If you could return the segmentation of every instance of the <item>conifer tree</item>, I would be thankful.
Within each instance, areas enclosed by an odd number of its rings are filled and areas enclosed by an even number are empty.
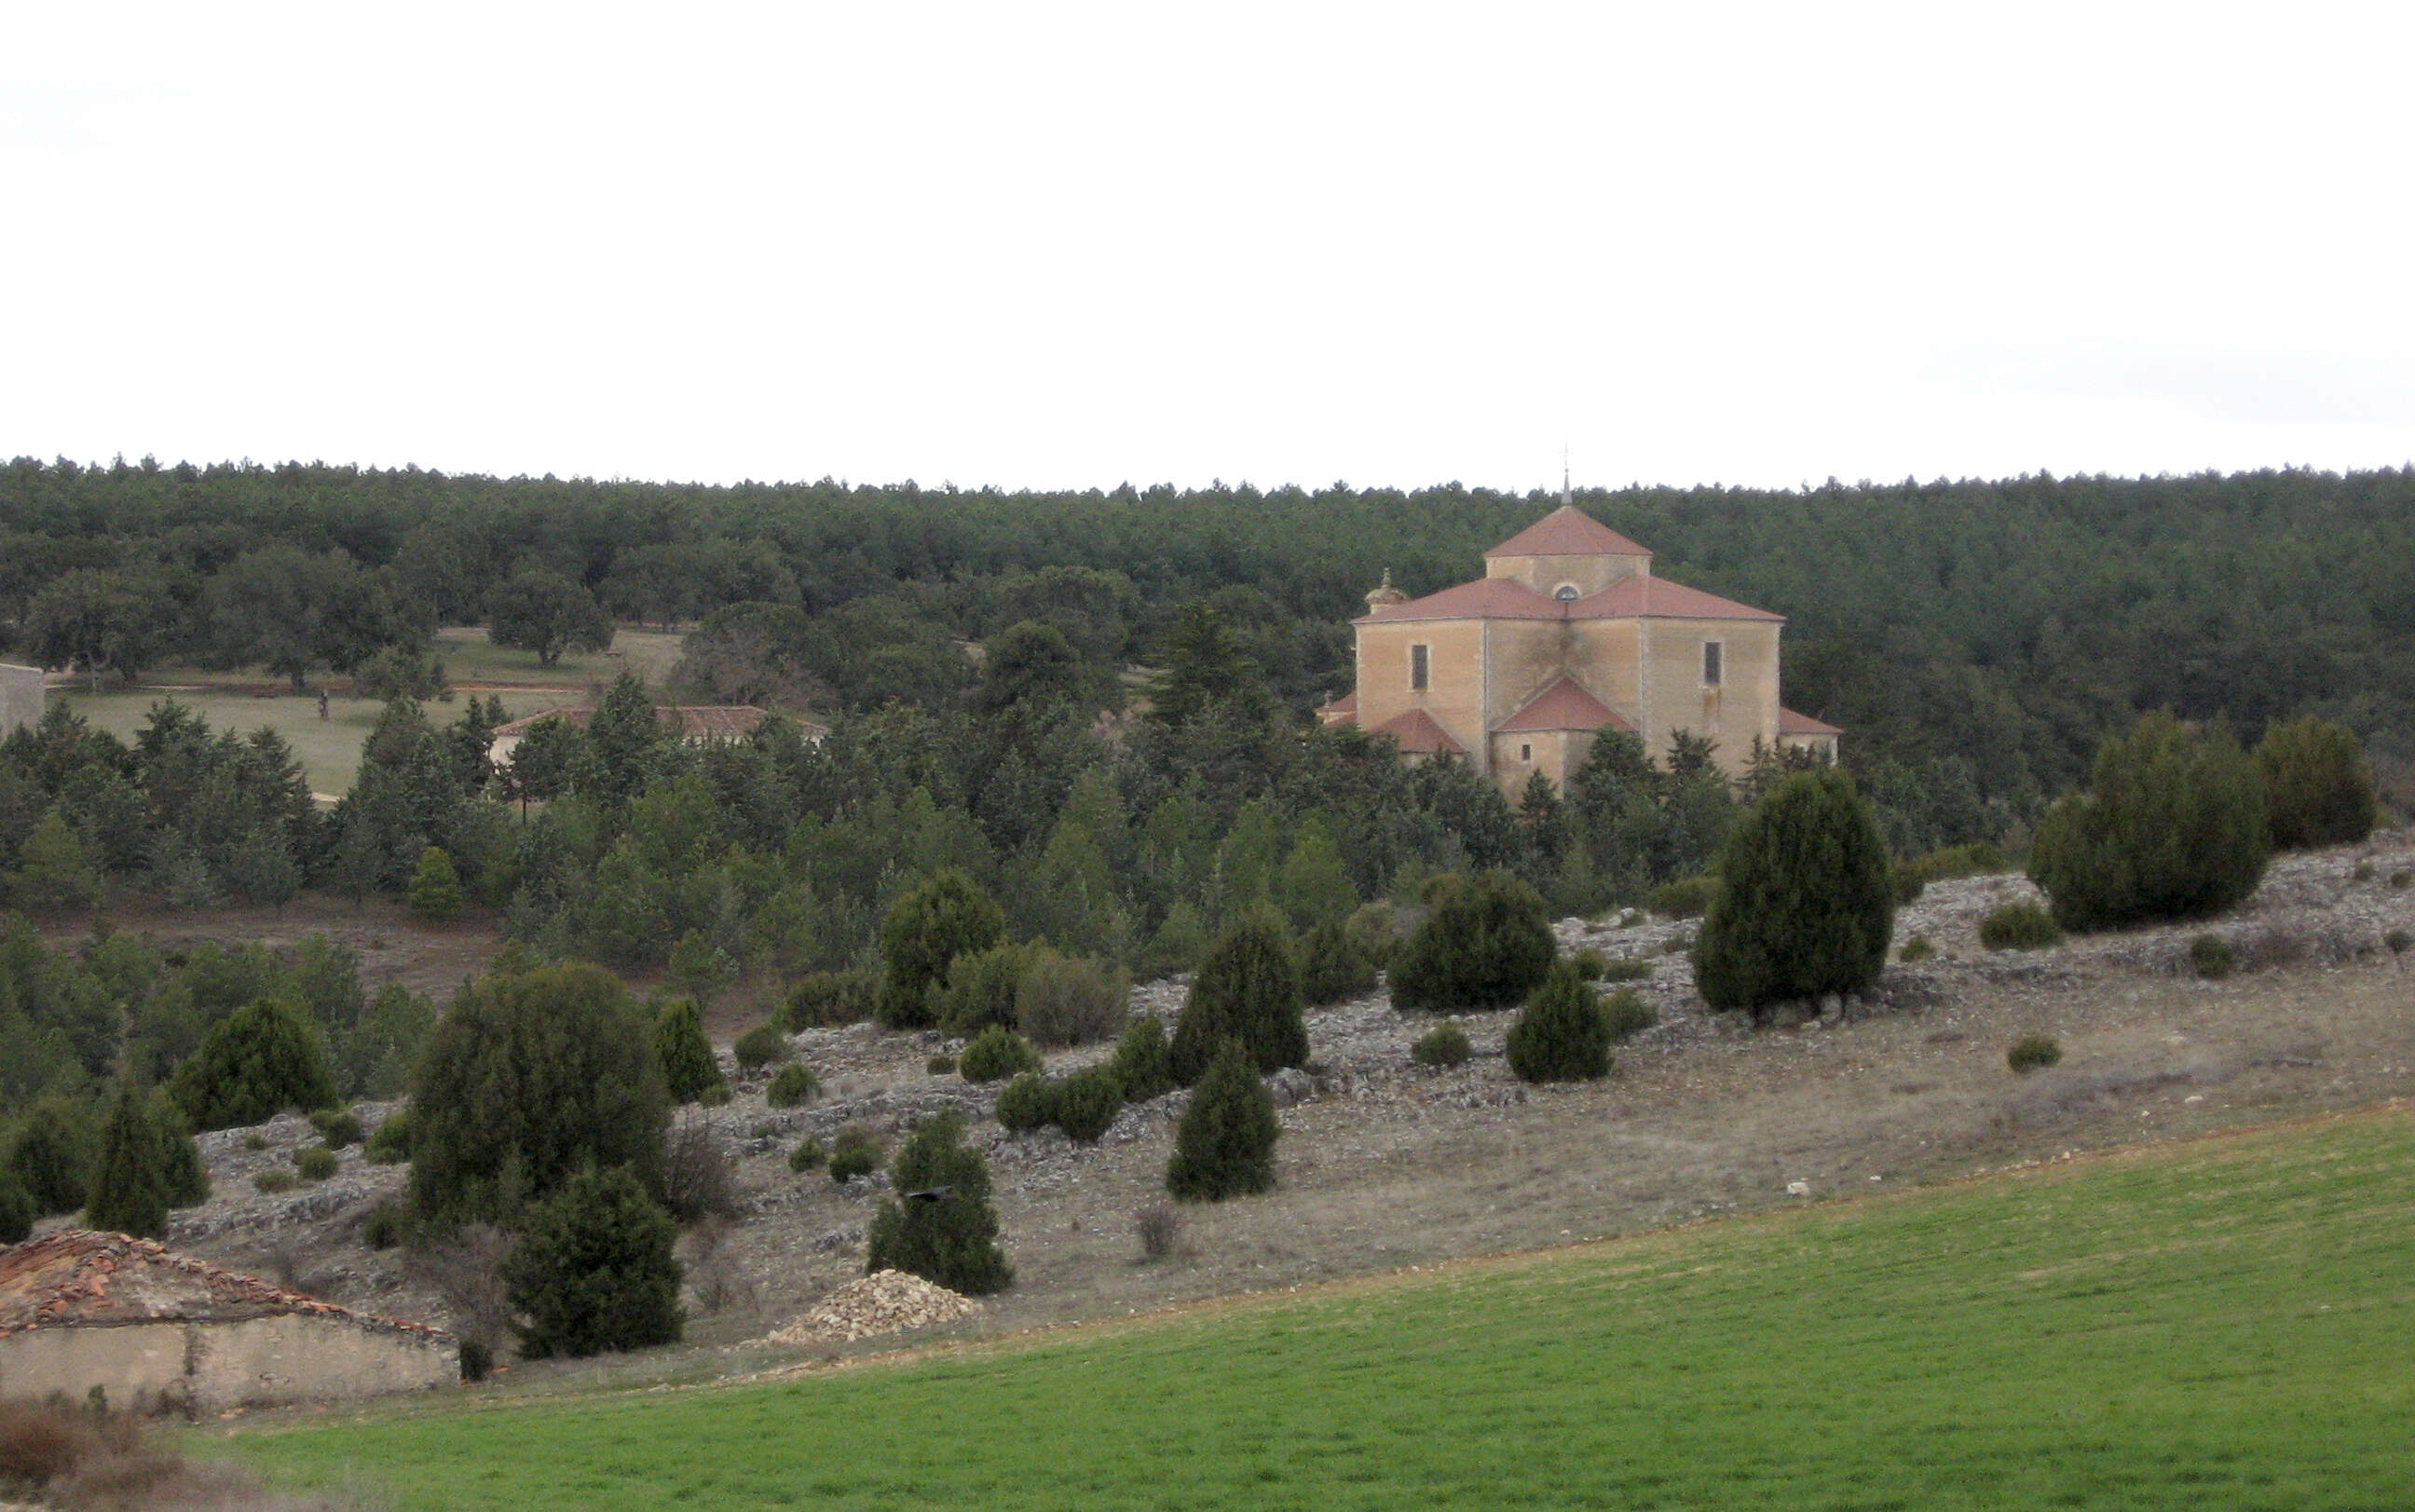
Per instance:
[[[2264,785],[2254,762],[2227,732],[2195,733],[2167,712],[2143,718],[2127,736],[2107,740],[2094,761],[2089,790],[2060,800],[2040,822],[2031,851],[2029,876],[2048,894],[2057,921],[2066,930],[2084,931],[2153,921],[2202,918],[2233,906],[2252,894],[2267,863],[2269,840]]]
[[[38,1214],[32,1195],[11,1172],[0,1167],[0,1245],[12,1245],[22,1242],[29,1235]]]
[[[1774,1003],[1858,991],[1876,979],[1885,962],[1895,906],[1890,861],[1868,806],[1845,773],[1825,768],[1791,776],[1745,816],[1726,846],[1719,862],[1720,884],[1698,934],[1692,956],[1698,987],[1713,1009],[1762,1012]]]
[[[2283,849],[2360,843],[2373,831],[2378,813],[2370,770],[2354,734],[2337,725],[2313,717],[2271,726],[2254,753],[2266,798],[2268,826],[2273,846]]]
[[[1374,988],[1378,967],[1344,919],[1330,916],[1312,928],[1300,945],[1303,998],[1309,1006],[1327,1006]]]
[[[459,881],[449,855],[440,846],[429,846],[425,848],[409,888],[409,906],[414,916],[426,921],[441,922],[458,917],[464,903]]]
[[[1312,818],[1304,822],[1277,876],[1274,891],[1296,931],[1309,932],[1327,921],[1344,921],[1359,905],[1358,895],[1332,833],[1322,821]]]
[[[1238,1040],[1255,1067],[1269,1071],[1306,1060],[1308,1045],[1298,978],[1282,920],[1269,906],[1251,910],[1221,936],[1198,968],[1174,1034],[1169,1057],[1173,1074],[1181,1085],[1196,1083],[1225,1039]]]
[[[653,1028],[653,1046],[673,1102],[682,1104],[712,1100],[728,1089],[725,1078],[704,1031],[695,1001],[680,997],[661,1006]]]
[[[1238,1040],[1224,1040],[1194,1089],[1178,1126],[1166,1177],[1167,1190],[1180,1201],[1215,1201],[1268,1190],[1274,1184],[1273,1152],[1281,1132],[1270,1095]]]
[[[904,1200],[885,1199],[870,1228],[867,1244],[866,1273],[887,1268],[903,1270],[968,1295],[990,1295],[1011,1284],[1014,1273],[996,1241],[998,1230],[985,1157],[963,1145],[963,1121],[952,1112],[924,1122],[912,1132],[891,1165],[891,1186]]]
[[[670,980],[687,992],[700,1011],[737,977],[737,968],[727,953],[696,930],[690,930],[682,936],[670,951],[667,969]]]
[[[258,1124],[288,1109],[308,1112],[335,1104],[338,1098],[316,1028],[294,1005],[276,1000],[259,1000],[238,1008],[210,1029],[196,1051],[178,1067],[169,1091],[192,1127],[205,1130]]]
[[[899,897],[883,920],[879,936],[886,971],[878,1010],[881,1021],[892,1027],[920,1027],[932,1022],[937,1009],[932,989],[935,984],[944,988],[951,965],[957,956],[990,949],[1000,941],[1004,932],[1003,913],[990,896],[961,871],[947,867]]]
[[[1136,973],[1142,980],[1152,980],[1194,970],[1210,942],[1201,914],[1187,899],[1173,904],[1147,949],[1142,953]]]
[[[1170,1044],[1161,1020],[1153,1013],[1143,1012],[1124,1028],[1109,1062],[1125,1100],[1133,1102],[1150,1100],[1175,1086],[1170,1061]]]
[[[1509,1068],[1521,1080],[1532,1083],[1594,1079],[1606,1075],[1610,1068],[1610,1035],[1595,994],[1572,962],[1560,961],[1526,1001],[1507,1035],[1506,1052]]]
[[[678,1225],[633,1171],[622,1165],[600,1172],[583,1171],[572,1176],[557,1194],[532,1210],[526,1233],[504,1264],[504,1278],[521,1354],[527,1357],[582,1356],[679,1341],[683,1322],[678,1300],[682,1271],[673,1252]]]
[[[1532,888],[1506,871],[1493,870],[1445,890],[1430,915],[1398,953],[1390,969],[1393,1004],[1400,1009],[1442,1010],[1497,1007],[1522,1000],[1545,976],[1557,951],[1540,899]]]
[[[172,1196],[187,1178],[175,1166],[172,1144],[178,1132],[162,1126],[158,1106],[146,1091],[131,1083],[122,1083],[113,1098],[100,1136],[100,1148],[86,1205],[85,1223],[90,1228],[155,1238],[164,1236]]]
[[[72,1211],[83,1205],[92,1188],[97,1154],[97,1132],[84,1107],[65,1098],[53,1097],[36,1101],[22,1117],[8,1153],[8,1168],[27,1190],[40,1216]]]
[[[37,912],[58,911],[89,906],[99,889],[99,874],[90,846],[59,808],[52,808],[37,823],[19,851],[19,867],[11,879],[11,893],[22,908]]]

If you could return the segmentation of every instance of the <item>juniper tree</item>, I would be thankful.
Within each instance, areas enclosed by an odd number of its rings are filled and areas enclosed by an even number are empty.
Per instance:
[[[1218,938],[1198,968],[1172,1039],[1168,1064],[1178,1083],[1196,1083],[1225,1039],[1238,1040],[1252,1063],[1265,1071],[1300,1064],[1308,1055],[1302,992],[1282,918],[1263,906],[1245,914]]]
[[[1400,951],[1391,967],[1391,995],[1397,1008],[1438,1010],[1503,1006],[1522,1000],[1547,974],[1556,950],[1540,898],[1530,886],[1506,871],[1492,870],[1445,890],[1427,919]]]
[[[2373,831],[2378,813],[2371,775],[2362,751],[2352,732],[2325,720],[2310,718],[2271,726],[2254,752],[2266,800],[2268,826],[2272,845],[2286,849],[2362,842]]]
[[[2226,731],[2195,732],[2166,712],[2143,717],[2129,735],[2107,740],[2096,756],[2088,791],[2061,799],[2040,822],[2032,848],[2028,875],[2048,893],[2059,924],[2079,932],[2153,921],[2202,918],[2235,906],[2254,892],[2270,855],[2264,787],[2255,763]]]
[[[1870,813],[1849,776],[1832,769],[1791,776],[1745,816],[1732,832],[1718,861],[1720,883],[1704,915],[1692,955],[1698,988],[1713,1009],[1762,1011],[1776,1002],[1858,991],[1875,980],[1884,964],[1893,921],[1894,891],[1889,859]]]
[[[984,951],[999,943],[1004,931],[1003,914],[995,901],[960,870],[946,867],[897,898],[881,923],[880,943],[886,971],[877,1010],[882,1022],[892,1027],[917,1027],[933,1022],[933,985],[945,986],[951,964],[959,956]]]
[[[1177,1130],[1175,1151],[1169,1162],[1165,1186],[1174,1196],[1183,1201],[1215,1201],[1264,1191],[1274,1186],[1273,1150],[1281,1133],[1271,1098],[1239,1040],[1225,1039],[1195,1087]]]
[[[998,1221],[990,1202],[991,1184],[984,1156],[964,1145],[962,1120],[951,1112],[924,1122],[912,1132],[891,1165],[891,1184],[902,1199],[885,1199],[872,1222],[867,1242],[866,1273],[889,1267],[906,1271],[964,1295],[982,1296],[1011,1285],[1014,1273],[997,1243]]]
[[[1508,1033],[1506,1050],[1508,1066],[1521,1080],[1532,1083],[1593,1079],[1606,1075],[1610,1068],[1610,1033],[1596,995],[1573,962],[1556,962],[1543,983],[1528,997]]]
[[[195,1129],[213,1130],[258,1124],[290,1108],[307,1112],[334,1104],[338,1097],[316,1028],[292,1003],[262,999],[237,1008],[209,1030],[197,1050],[181,1064],[170,1085],[171,1095]]]
[[[682,997],[660,1006],[652,1029],[653,1048],[662,1069],[664,1082],[675,1104],[712,1100],[716,1093],[727,1093],[727,1083],[704,1030],[695,1001]]]
[[[620,1165],[604,1171],[581,1171],[531,1213],[526,1231],[502,1267],[521,1355],[532,1359],[561,1355],[575,1357],[679,1341],[683,1326],[678,1297],[682,1271],[673,1252],[678,1225],[633,1171]]]
[[[432,921],[447,921],[458,916],[464,902],[458,876],[448,854],[440,846],[428,846],[423,851],[408,891],[408,904],[414,917]]]

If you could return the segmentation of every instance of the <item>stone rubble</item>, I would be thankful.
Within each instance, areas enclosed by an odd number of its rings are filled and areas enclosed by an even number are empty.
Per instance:
[[[968,1319],[979,1315],[982,1304],[914,1275],[892,1269],[882,1269],[836,1288],[804,1316],[767,1336],[766,1342],[782,1346],[852,1340]]]

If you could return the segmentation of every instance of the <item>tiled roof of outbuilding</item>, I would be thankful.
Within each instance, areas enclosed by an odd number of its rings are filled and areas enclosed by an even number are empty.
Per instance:
[[[1634,726],[1584,689],[1570,676],[1563,674],[1527,701],[1497,728],[1500,733],[1559,731],[1589,731],[1610,726],[1632,733]]]
[[[1377,727],[1372,733],[1393,735],[1402,753],[1428,755],[1444,754],[1464,756],[1467,750],[1422,709],[1412,709]]]
[[[1783,735],[1842,735],[1842,728],[1782,707],[1778,711],[1778,734]]]
[[[441,1332],[424,1325],[359,1312],[281,1289],[260,1278],[226,1269],[149,1240],[114,1233],[66,1229],[0,1251],[0,1337],[28,1329],[65,1326],[107,1326],[164,1321],[231,1321],[279,1314],[308,1313],[369,1328],[434,1337]]]

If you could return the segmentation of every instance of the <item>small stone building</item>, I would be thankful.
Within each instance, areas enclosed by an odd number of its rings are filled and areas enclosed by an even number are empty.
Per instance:
[[[45,675],[40,668],[0,663],[0,740],[21,727],[29,727],[38,724],[44,712]]]
[[[98,1386],[111,1407],[128,1411],[204,1413],[246,1405],[329,1400],[429,1387],[459,1380],[458,1343],[453,1337],[425,1325],[352,1311],[125,1235],[67,1229],[0,1251],[0,1397],[41,1397],[58,1391],[81,1402]]]
[[[1513,801],[1538,771],[1562,787],[1605,729],[1635,735],[1657,760],[1680,732],[1714,740],[1716,762],[1732,777],[1744,774],[1755,750],[1801,750],[1833,761],[1840,730],[1779,703],[1779,640],[1784,617],[1654,576],[1651,552],[1565,502],[1559,509],[1485,554],[1486,576],[1413,600],[1386,581],[1368,596],[1369,613],[1356,621],[1356,687],[1318,711],[1327,724],[1350,724],[1394,737],[1404,761],[1459,758],[1495,781]]]

